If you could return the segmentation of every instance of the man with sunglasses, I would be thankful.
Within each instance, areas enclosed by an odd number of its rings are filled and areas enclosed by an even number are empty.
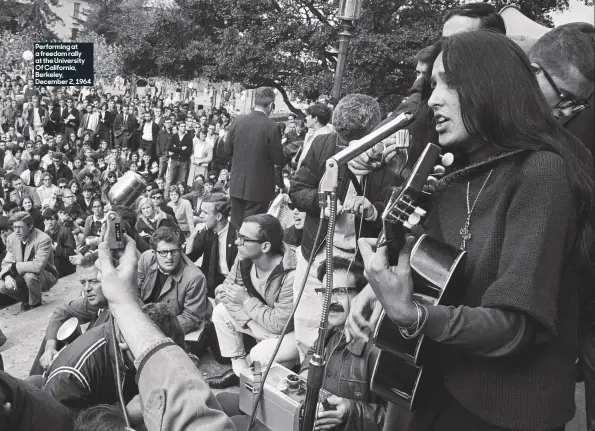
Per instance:
[[[183,252],[182,246],[183,238],[179,230],[169,227],[160,227],[153,234],[151,238],[152,249],[146,251],[141,255],[138,265],[138,284],[142,303],[165,303],[176,316],[185,334],[196,331],[203,331],[207,315],[208,308],[206,279],[201,271]]]
[[[164,191],[158,188],[150,191],[150,197],[156,208],[158,208],[165,213],[170,215],[175,218],[175,213],[172,207],[168,206],[164,201],[163,195]]]
[[[217,304],[214,309],[212,320],[216,330],[222,357],[231,358],[232,364],[231,372],[207,382],[213,387],[227,387],[238,382],[238,378],[241,372],[248,369],[251,361],[258,361],[264,366],[270,362],[279,336],[290,317],[293,306],[293,286],[296,260],[295,251],[283,244],[283,230],[279,221],[271,215],[265,213],[246,217],[237,234],[238,256],[223,284],[215,290],[215,300]],[[290,368],[295,364],[298,354],[295,344],[295,333],[292,331],[286,334],[274,360]],[[242,334],[247,334],[255,338],[257,343],[250,352],[250,360],[247,357]]]

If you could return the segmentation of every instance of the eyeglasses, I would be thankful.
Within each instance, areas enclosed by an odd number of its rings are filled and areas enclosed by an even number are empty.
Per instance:
[[[554,109],[567,109],[572,107],[574,111],[578,112],[584,109],[589,106],[588,100],[592,95],[595,88],[591,92],[589,96],[585,99],[573,98],[569,96],[557,86],[550,74],[542,67],[537,67],[539,68],[534,68],[536,74],[540,70],[543,72],[544,76],[557,94],[560,99],[560,101],[555,105]]]
[[[164,198],[160,195],[154,195],[150,197],[155,200],[161,199]]]
[[[155,250],[155,251],[159,256],[164,258],[168,256],[168,254],[171,254],[173,258],[174,257],[180,255],[181,249],[179,248],[176,249],[166,250]]]
[[[247,242],[259,243],[261,244],[265,242],[267,242],[261,240],[248,238],[243,235],[239,233],[237,234],[238,244],[238,245],[242,246]]]
[[[357,289],[354,287],[335,287],[333,288],[332,289],[332,295],[335,296],[343,297],[348,295],[348,293],[353,292],[357,293]],[[320,295],[325,293],[326,292],[326,288],[315,288],[315,292]]]

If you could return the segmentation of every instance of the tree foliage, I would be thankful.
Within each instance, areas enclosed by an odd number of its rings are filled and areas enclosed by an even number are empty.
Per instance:
[[[51,29],[53,25],[63,21],[51,10],[50,5],[55,6],[59,4],[59,0],[0,0],[0,31],[7,31],[13,34],[31,33],[41,38],[37,40],[52,40],[56,39],[56,35]]]
[[[249,88],[265,85],[276,87],[289,103],[288,90],[303,100],[314,100],[321,94],[329,94],[332,88],[336,58],[332,52],[337,46],[338,34],[341,30],[336,16],[339,0],[175,0],[171,7],[152,8],[151,13],[136,0],[99,0],[98,5],[88,21],[90,30],[106,36],[107,42],[122,44],[125,71],[130,74],[145,77],[159,76],[179,80],[201,77],[213,82],[232,81]],[[392,107],[405,95],[413,80],[413,55],[439,38],[444,14],[461,0],[364,0],[361,15],[352,32],[342,90],[342,94],[357,92],[373,95],[388,107]],[[518,0],[509,2],[498,0],[494,3],[499,9],[504,3],[517,5],[529,18],[548,24],[547,13],[568,7],[568,0]]]

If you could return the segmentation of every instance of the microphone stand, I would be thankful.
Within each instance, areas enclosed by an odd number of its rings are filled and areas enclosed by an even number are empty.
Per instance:
[[[320,218],[324,217],[325,208],[329,199],[329,218],[326,237],[326,283],[320,324],[318,330],[318,336],[314,352],[309,363],[306,394],[302,422],[301,431],[313,431],[315,422],[320,390],[322,386],[326,364],[325,355],[325,342],[328,331],[328,317],[332,293],[333,281],[333,239],[336,219],[337,201],[336,191],[338,183],[338,164],[334,158],[329,158],[326,163],[326,170],[319,186],[319,204],[321,209]]]
[[[318,336],[314,351],[309,364],[306,394],[300,431],[313,431],[315,422],[320,390],[322,386],[326,364],[325,353],[325,343],[328,331],[328,317],[331,300],[333,284],[333,240],[335,228],[337,206],[338,170],[339,165],[345,163],[371,148],[377,143],[410,124],[414,118],[409,112],[404,112],[360,140],[356,142],[351,142],[349,146],[328,159],[327,158],[325,173],[319,184],[319,195],[320,219],[324,218],[325,209],[329,200],[329,210],[328,225],[326,237],[326,281],[321,318],[318,330]]]

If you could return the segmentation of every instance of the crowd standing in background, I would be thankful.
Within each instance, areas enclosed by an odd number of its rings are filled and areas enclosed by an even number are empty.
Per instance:
[[[508,38],[502,17],[487,3],[468,3],[446,14],[442,39],[416,54],[416,77],[409,96],[387,114],[373,97],[354,93],[334,102],[323,96],[300,115],[273,121],[275,91],[266,87],[256,89],[253,112],[243,115],[157,96],[111,95],[101,88],[39,87],[7,72],[0,77],[0,267],[0,294],[20,303],[22,312],[44,306],[42,295],[67,275],[78,274],[83,295],[55,308],[26,383],[0,370],[0,430],[125,430],[122,402],[135,430],[246,430],[248,417],[240,411],[236,393],[212,394],[211,389],[235,386],[256,360],[264,366],[274,361],[307,376],[318,333],[325,282],[327,246],[333,248],[334,264],[329,323],[323,388],[331,394],[317,413],[316,430],[442,431],[561,430],[573,416],[576,369],[585,379],[588,430],[595,430],[595,361],[592,282],[593,270],[594,135],[593,108],[595,27],[587,24],[568,24],[549,31],[525,52]],[[468,253],[458,302],[448,307],[415,301],[409,259],[414,240],[405,241],[396,268],[389,268],[385,247],[371,248],[382,229],[381,216],[392,188],[401,184],[428,142],[436,142],[456,155],[429,201],[423,231]],[[370,384],[379,351],[370,338],[382,308],[407,338],[423,334],[434,341],[442,363],[432,370],[435,390],[414,414],[372,393]],[[405,111],[415,112],[415,122],[385,140],[382,158],[365,152],[339,169],[337,218],[332,245],[326,243],[325,228],[315,242],[321,214],[318,191],[326,160]],[[110,203],[110,190],[128,170],[143,177],[147,187],[133,205],[125,207]],[[122,218],[127,244],[116,269],[104,235],[109,216],[115,212]],[[223,375],[203,379],[196,366],[208,348],[220,363],[232,365]],[[87,330],[63,348],[57,336],[60,327],[74,316]],[[285,326],[287,332],[274,359],[273,353]]]

